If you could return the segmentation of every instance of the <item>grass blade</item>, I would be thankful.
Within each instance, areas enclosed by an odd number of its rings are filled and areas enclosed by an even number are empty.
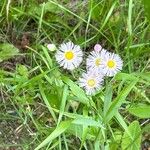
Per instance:
[[[129,84],[129,85],[124,88],[113,102],[106,114],[105,118],[104,119],[105,123],[106,122],[110,121],[113,116],[117,113],[118,109],[125,100],[128,95],[133,88],[137,82],[137,80],[134,81]]]
[[[105,19],[103,24],[102,25],[101,29],[99,30],[102,30],[108,21],[115,7],[116,3],[116,0],[112,5]]]
[[[64,88],[63,92],[62,99],[61,103],[59,116],[57,126],[59,124],[62,118],[64,111],[67,98],[68,94],[68,86],[65,85]]]
[[[111,84],[108,84],[108,86],[106,88],[104,100],[104,115],[105,117],[106,113],[108,110],[111,104],[112,96],[112,88]]]
[[[42,84],[39,84],[39,89],[42,97],[46,105],[52,116],[55,121],[56,123],[57,121],[57,119],[55,114],[46,96],[43,88]]]
[[[132,33],[132,10],[133,4],[133,0],[130,0],[129,3],[128,16],[128,28],[129,34],[131,37]]]
[[[89,100],[86,96],[85,93],[80,87],[67,77],[65,76],[63,76],[62,79],[70,88],[73,94],[78,97],[78,101],[83,102],[81,103],[89,105]]]
[[[34,150],[38,150],[45,146],[46,145],[51,141],[56,138],[63,133],[64,133],[67,128],[69,128],[69,126],[70,126],[72,121],[70,120],[68,121],[61,122],[59,126],[45,139],[39,146],[34,149]]]

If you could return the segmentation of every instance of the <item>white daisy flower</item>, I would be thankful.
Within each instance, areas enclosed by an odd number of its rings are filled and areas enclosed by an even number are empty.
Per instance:
[[[87,95],[94,95],[96,91],[97,91],[101,88],[103,80],[103,77],[95,72],[88,71],[87,73],[83,73],[81,78],[79,78],[79,86],[83,88],[86,92]]]
[[[108,52],[106,50],[102,49],[100,52],[96,51],[92,51],[88,57],[86,61],[87,70],[93,70],[99,73],[103,73],[103,68],[102,63],[105,55],[108,55]]]
[[[121,70],[122,70],[123,64],[123,62],[119,55],[112,53],[108,53],[110,54],[105,55],[104,61],[102,63],[103,69],[104,67],[104,74],[105,72],[106,76],[110,76],[110,77],[115,75],[115,74]]]
[[[69,70],[73,70],[78,67],[81,63],[83,59],[82,56],[83,58],[83,53],[80,47],[81,46],[75,45],[70,41],[68,43],[64,43],[60,45],[59,49],[56,53],[55,58],[56,56],[56,60],[60,65],[61,66],[65,69]]]

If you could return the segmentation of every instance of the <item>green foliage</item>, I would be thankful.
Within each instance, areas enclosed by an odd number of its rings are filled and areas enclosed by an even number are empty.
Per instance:
[[[25,77],[28,78],[29,74],[27,67],[23,65],[18,65],[17,70],[20,75]]]
[[[118,109],[121,105],[124,101],[125,103],[125,100],[130,91],[131,91],[137,82],[137,80],[136,80],[132,82],[120,92],[118,96],[113,102],[107,112],[105,117],[105,121],[107,122],[115,115],[118,110]]]
[[[12,1],[1,0],[0,3],[0,96],[1,103],[0,104],[0,149],[22,149],[26,150],[35,149],[52,150],[50,149],[68,150],[72,149],[77,150],[85,149],[86,150],[99,150],[103,149],[110,150],[124,149],[133,150],[138,150],[146,140],[146,134],[149,133],[149,105],[150,101],[149,97],[150,75],[149,66],[150,62],[149,57],[150,46],[149,38],[149,23],[144,14],[149,18],[150,9],[149,0],[143,0],[143,6],[140,0],[135,1],[131,0],[126,1],[108,0],[91,0],[87,1],[79,0],[61,0],[50,0]],[[83,89],[79,87],[76,81],[85,69],[85,59],[97,42],[107,49],[112,52],[117,53],[122,57],[124,65],[122,72],[118,73],[113,79],[106,78],[102,88],[95,96],[87,96]],[[55,59],[55,51],[49,51],[46,44],[55,44],[58,49],[61,42],[71,40],[76,44],[80,44],[85,55],[84,62],[81,66],[72,72],[68,72],[59,67]],[[10,142],[14,140],[16,144]]]
[[[149,112],[150,108],[150,105],[140,104],[140,103],[137,105],[133,106],[128,109],[129,112],[134,115],[141,118],[150,118],[150,110]]]
[[[77,85],[67,77],[66,76],[62,77],[62,79],[70,88],[72,92],[75,96],[77,96],[78,99],[76,100],[79,101],[85,104],[89,105],[89,101],[85,94],[85,92],[79,87],[77,86],[79,85]]]
[[[150,1],[148,0],[142,0],[144,5],[146,15],[149,20],[150,20]]]
[[[11,44],[7,43],[3,43],[1,44],[0,45],[0,62],[1,62],[8,59],[12,58],[17,55],[19,54],[19,50]]]
[[[34,149],[37,150],[38,150],[53,140],[61,134],[70,126],[72,121],[63,121],[65,122],[61,122],[61,123],[48,137],[36,148]]]
[[[136,150],[140,149],[141,139],[141,129],[139,124],[138,121],[135,121],[131,123],[128,128],[130,135],[126,132],[124,134],[122,138],[122,149],[125,150]]]

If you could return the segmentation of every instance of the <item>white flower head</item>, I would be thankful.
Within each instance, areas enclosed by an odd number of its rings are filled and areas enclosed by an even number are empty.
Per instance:
[[[47,44],[47,47],[49,51],[55,51],[56,49],[56,48],[55,44]]]
[[[102,65],[104,69],[103,69],[106,76],[110,76],[110,77],[115,75],[115,74],[121,70],[122,70],[123,64],[123,62],[119,55],[112,53],[108,53],[110,54],[105,55],[104,62],[103,60]]]
[[[81,78],[79,78],[79,86],[83,88],[86,92],[87,95],[93,95],[101,88],[103,80],[103,76],[101,76],[101,75],[97,73],[92,71],[88,71],[87,73],[83,73]]]
[[[102,62],[104,61],[104,57],[106,54],[107,56],[109,52],[105,51],[107,50],[102,49],[100,52],[94,51],[91,52],[86,61],[86,64],[87,70],[93,70],[99,73],[102,73],[103,75],[103,69]]]
[[[70,40],[68,43],[64,43],[60,45],[59,49],[56,53],[55,58],[56,56],[56,60],[60,65],[62,67],[65,69],[69,70],[73,70],[78,67],[81,63],[83,59],[82,56],[83,58],[83,53],[79,45],[74,45]]]

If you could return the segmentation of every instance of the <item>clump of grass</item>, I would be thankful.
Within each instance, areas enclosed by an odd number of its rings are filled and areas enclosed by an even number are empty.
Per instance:
[[[83,149],[130,149],[140,149],[145,147],[145,141],[149,143],[147,136],[149,129],[149,94],[150,75],[149,68],[149,37],[149,23],[144,12],[144,7],[140,1],[99,1],[95,0],[85,1],[69,1],[65,0],[61,1],[22,1],[16,2],[4,0],[0,2],[0,42],[4,45],[6,51],[10,51],[9,55],[4,52],[4,49],[0,48],[0,97],[1,101],[0,108],[0,149],[10,148],[21,149],[48,149],[76,149],[74,150]],[[122,73],[118,73],[113,79],[107,78],[105,81],[105,87],[94,96],[88,97],[85,93],[74,81],[79,77],[83,70],[84,66],[74,71],[74,75],[63,70],[59,67],[55,60],[55,52],[47,50],[46,44],[52,43],[58,46],[63,42],[71,40],[80,45],[87,56],[92,49],[95,43],[99,43],[105,48],[120,55],[124,61],[124,67]],[[12,45],[16,46],[15,50],[12,50]]]

